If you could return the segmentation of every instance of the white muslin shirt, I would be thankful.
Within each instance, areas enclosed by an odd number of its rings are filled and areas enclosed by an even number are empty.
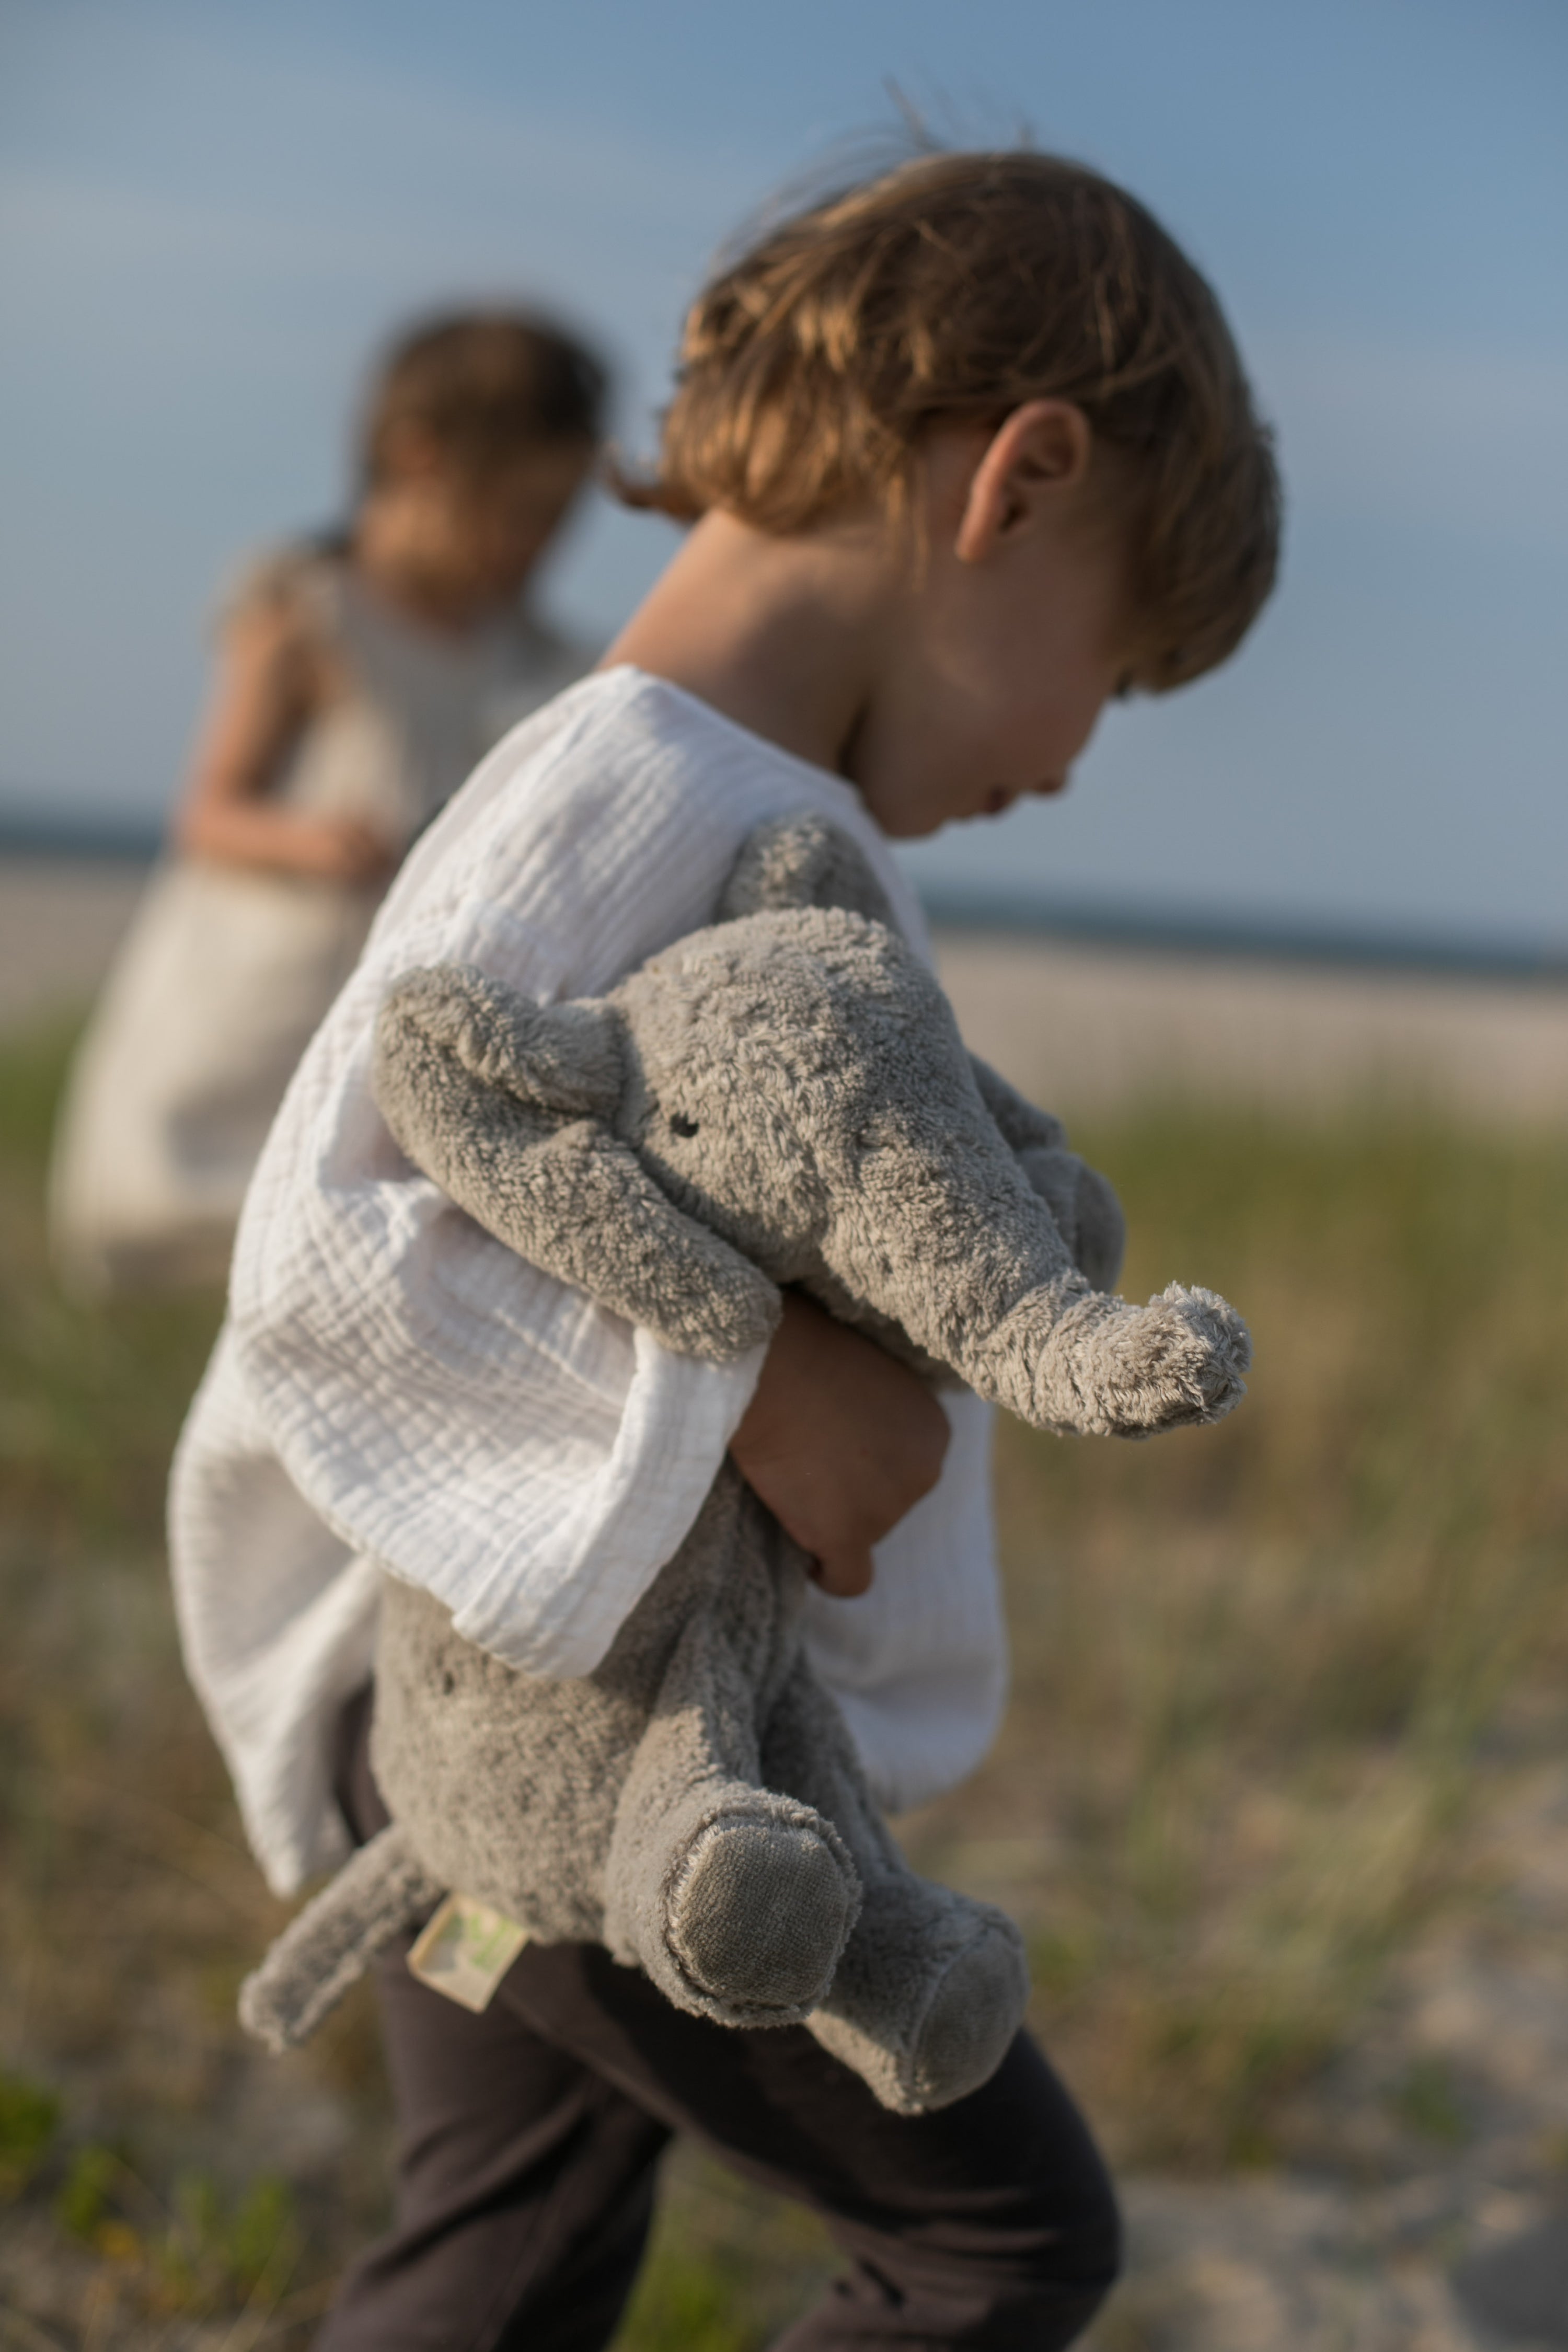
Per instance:
[[[679,1356],[488,1235],[403,1158],[375,1108],[369,1084],[374,1019],[389,982],[414,965],[466,961],[544,1002],[599,994],[655,951],[710,920],[744,838],[761,821],[814,812],[853,834],[874,866],[909,937],[929,955],[922,916],[882,836],[846,782],[772,746],[671,685],[626,667],[585,679],[511,732],[485,761],[412,854],[378,918],[361,961],[301,1061],[264,1150],[240,1220],[227,1318],[178,1446],[171,1488],[171,1554],[186,1664],[233,1775],[248,1835],[273,1888],[286,1894],[342,1857],[347,1835],[330,1791],[332,1726],[342,1703],[372,1673],[377,1595],[384,1571],[425,1587],[450,1609],[458,1630],[520,1669],[563,1677],[592,1671],[631,1609],[689,1528],[753,1389],[763,1350],[726,1367]],[[944,1399],[954,1433],[940,1484],[878,1549],[873,1590],[853,1601],[808,1593],[806,1639],[816,1668],[837,1697],[880,1801],[892,1811],[927,1800],[973,1769],[992,1740],[1004,1700],[1006,1661],[989,1512],[989,1410],[963,1391]]]

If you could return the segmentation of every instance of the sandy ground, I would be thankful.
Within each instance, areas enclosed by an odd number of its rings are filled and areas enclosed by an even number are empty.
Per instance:
[[[1213,2180],[1133,2179],[1123,2185],[1130,2243],[1129,2280],[1092,2337],[1089,2352],[1547,2352],[1568,2346],[1568,2010],[1563,1958],[1568,1922],[1568,1768],[1555,1764],[1525,1771],[1475,1823],[1466,1844],[1485,1903],[1415,1942],[1391,1970],[1369,2032],[1309,2094],[1321,2154],[1316,2167]]]
[[[1491,1117],[1554,1120],[1568,1117],[1568,987],[1453,978],[1205,954],[1144,951],[1004,934],[948,933],[940,941],[942,973],[970,1044],[1041,1102],[1099,1109],[1147,1093],[1226,1095],[1287,1107],[1320,1107],[1348,1097],[1422,1097]]]
[[[942,971],[970,1043],[1028,1093],[1051,1105],[1097,1110],[1148,1091],[1222,1094],[1288,1105],[1322,1106],[1350,1097],[1423,1096],[1485,1116],[1559,1121],[1568,1117],[1568,987],[1428,976],[1200,954],[1152,952],[1005,934],[952,932],[940,940]],[[143,877],[127,863],[13,856],[0,859],[0,1026],[91,995],[129,919]]]
[[[121,860],[97,861],[0,854],[0,1026],[13,1027],[58,1006],[79,1004],[95,990],[130,919],[145,878],[142,867]]]

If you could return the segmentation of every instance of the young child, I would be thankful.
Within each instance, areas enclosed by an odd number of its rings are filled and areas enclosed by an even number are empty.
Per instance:
[[[186,1430],[173,1486],[173,1548],[185,1649],[272,1885],[288,1892],[384,1821],[365,1751],[377,1589],[385,1569],[436,1593],[462,1632],[521,1668],[571,1676],[591,1671],[694,1517],[725,1451],[818,1565],[807,1638],[885,1805],[897,1810],[949,1788],[983,1757],[1003,1703],[1005,1660],[988,1515],[985,1412],[972,1396],[936,1398],[871,1344],[795,1297],[773,1343],[736,1367],[679,1359],[492,1241],[400,1158],[369,1097],[370,1035],[387,983],[412,964],[466,960],[542,1000],[590,995],[713,914],[731,862],[759,821],[815,812],[858,839],[911,937],[924,933],[887,843],[1062,788],[1108,697],[1194,678],[1234,649],[1271,587],[1279,520],[1276,476],[1232,341],[1207,286],[1143,209],[1092,173],[1042,155],[1003,152],[917,160],[773,229],[707,287],[691,311],[657,479],[637,494],[695,527],[598,674],[563,696],[496,750],[404,868],[359,968],[313,1044],[266,1150],[239,1233],[229,1322]],[[940,2113],[899,2119],[802,2030],[732,2032],[682,2013],[598,1948],[529,1946],[478,2017],[421,1986],[394,1954],[378,1976],[400,2131],[395,2226],[350,2275],[320,2341],[331,2352],[512,2345],[578,2352],[608,2343],[639,2265],[660,2151],[677,2131],[824,2214],[850,2268],[788,2347],[1064,2347],[1087,2325],[1116,2270],[1116,2208],[1088,2130],[1027,2036],[984,2088]]]
[[[63,1273],[89,1290],[222,1276],[245,1188],[293,1067],[362,949],[374,911],[408,843],[496,740],[589,666],[519,602],[530,575],[573,505],[595,455],[604,389],[600,365],[573,340],[529,315],[462,315],[424,325],[395,345],[373,384],[363,424],[360,497],[344,531],[284,547],[247,570],[224,614],[217,686],[174,825],[174,854],[151,887],[84,1041],[57,1151],[51,1195],[55,1244]]]

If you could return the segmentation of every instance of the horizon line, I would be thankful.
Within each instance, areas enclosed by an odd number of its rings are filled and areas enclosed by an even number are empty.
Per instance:
[[[1257,916],[1218,908],[1175,908],[1079,893],[1060,894],[1005,885],[955,883],[915,886],[930,922],[937,929],[1053,938],[1154,953],[1161,952],[1426,973],[1447,977],[1525,981],[1561,985],[1568,981],[1568,940],[1539,936],[1470,936],[1394,923],[1376,927],[1335,917]],[[151,866],[164,846],[164,827],[151,819],[91,813],[73,817],[0,803],[0,856],[39,856]]]

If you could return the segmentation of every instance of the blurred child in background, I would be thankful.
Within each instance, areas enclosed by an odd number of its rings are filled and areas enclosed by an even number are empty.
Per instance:
[[[243,573],[223,613],[217,683],[174,825],[172,854],[149,889],[80,1048],[56,1149],[50,1209],[60,1271],[78,1286],[97,1291],[221,1278],[248,1177],[299,1057],[358,956],[378,903],[408,845],[496,740],[586,668],[593,655],[561,640],[528,609],[526,585],[581,492],[596,456],[606,382],[600,362],[576,341],[537,317],[497,311],[454,316],[423,325],[395,345],[373,383],[362,425],[359,497],[345,529],[275,550]]]

